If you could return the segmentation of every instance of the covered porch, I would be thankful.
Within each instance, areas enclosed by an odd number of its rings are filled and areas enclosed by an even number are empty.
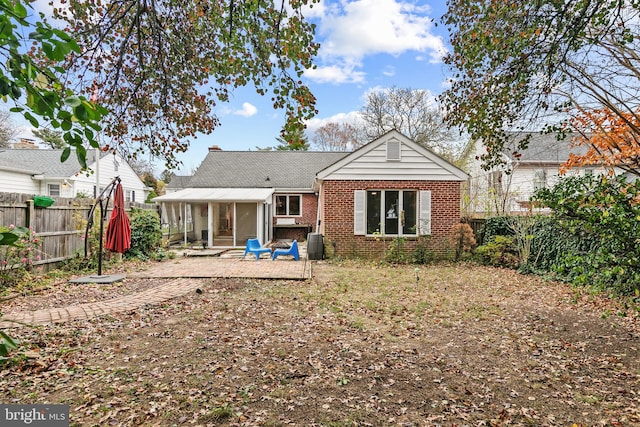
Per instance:
[[[195,242],[209,248],[227,248],[244,247],[248,238],[258,238],[262,243],[271,241],[273,235],[272,216],[272,202],[273,188],[189,188],[152,199],[161,206],[161,221],[164,230],[167,226],[180,234],[185,245]]]

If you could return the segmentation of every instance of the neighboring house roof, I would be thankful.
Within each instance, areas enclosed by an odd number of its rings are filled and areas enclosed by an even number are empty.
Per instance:
[[[283,151],[228,151],[212,150],[208,154],[191,179],[188,186],[192,188],[271,188],[284,190],[289,189],[312,189],[317,172],[338,161],[349,154],[344,152]]]
[[[183,176],[173,175],[175,176],[171,177],[171,181],[169,182],[165,188],[170,189],[183,189],[188,187],[189,186],[189,182],[192,177],[193,176]]]
[[[35,175],[42,175],[46,178],[70,177],[81,170],[81,166],[74,153],[64,162],[60,162],[62,150],[32,149],[9,149],[7,150],[0,150],[0,169],[6,169],[11,170],[20,169],[24,171],[29,171]],[[91,150],[87,152],[87,164],[95,163],[95,153]]]
[[[505,151],[509,157],[513,159],[516,143],[529,134],[530,138],[528,146],[525,150],[521,150],[517,159],[518,163],[532,163],[563,164],[568,158],[571,153],[582,155],[586,152],[586,147],[582,146],[578,147],[573,147],[571,141],[571,134],[562,140],[558,140],[556,133],[543,134],[539,132],[532,132],[528,133],[520,132],[512,132],[509,137],[513,144],[505,143]]]

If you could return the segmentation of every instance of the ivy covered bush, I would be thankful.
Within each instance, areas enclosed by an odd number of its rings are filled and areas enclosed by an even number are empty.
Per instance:
[[[588,175],[581,177],[567,177],[562,179],[552,189],[542,189],[536,193],[535,198],[553,210],[553,215],[544,228],[539,226],[537,234],[540,257],[539,267],[550,269],[560,277],[577,285],[587,285],[624,294],[638,294],[640,290],[640,179],[629,183],[624,176],[600,176]]]
[[[624,295],[640,295],[640,180],[629,181],[623,176],[586,176],[563,177],[553,188],[538,190],[533,199],[553,209],[550,216],[526,217],[500,217],[487,219],[484,228],[483,245],[476,250],[478,260],[488,264],[518,268],[525,271],[550,276],[576,285],[592,287]],[[510,253],[517,255],[515,263]]]
[[[144,260],[152,258],[158,258],[161,248],[162,239],[160,219],[156,211],[137,209],[133,208],[129,213],[131,232],[131,248],[125,254],[127,258],[136,258]]]

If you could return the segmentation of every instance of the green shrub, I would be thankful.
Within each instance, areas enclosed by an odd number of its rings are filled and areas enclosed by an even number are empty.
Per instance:
[[[481,237],[481,241],[477,243],[484,245],[491,241],[494,236],[508,236],[513,235],[513,231],[509,224],[509,217],[501,216],[499,217],[495,217],[487,218],[482,226],[479,234]]]
[[[149,203],[149,204],[153,203],[153,199],[158,196],[154,190],[151,190],[148,195],[145,201],[145,203]]]
[[[31,228],[21,227],[15,227],[11,225],[8,227],[0,227],[0,287],[8,287],[18,285],[33,269],[33,263],[41,259],[39,248],[41,243],[35,232]]]
[[[426,264],[431,263],[435,261],[436,257],[435,253],[427,248],[426,238],[421,238],[413,251],[411,255],[411,262],[414,264]]]
[[[517,268],[519,264],[518,261],[518,257],[514,242],[514,237],[510,236],[505,236],[497,235],[491,237],[487,244],[479,246],[475,252],[477,259],[482,263],[488,265],[511,268]]]
[[[534,255],[538,253],[538,267],[552,270],[561,278],[577,285],[586,285],[622,294],[636,294],[640,285],[640,206],[640,179],[630,183],[622,176],[593,176],[589,175],[581,177],[567,177],[560,180],[553,188],[540,190],[534,198],[554,210],[551,220],[538,229],[536,233],[542,238],[532,251]]]
[[[129,214],[131,227],[131,248],[126,253],[126,258],[137,258],[143,260],[147,260],[154,257],[157,251],[161,248],[162,238],[160,220],[156,211],[137,209],[134,208]]]
[[[406,239],[402,237],[397,237],[392,239],[390,243],[385,252],[384,257],[385,261],[390,263],[399,264],[407,263],[408,259],[405,251],[405,247]]]

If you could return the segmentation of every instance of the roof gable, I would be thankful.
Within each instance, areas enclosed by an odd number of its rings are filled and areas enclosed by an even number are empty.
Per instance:
[[[416,143],[396,130],[392,130],[360,148],[333,164],[318,172],[317,178],[321,180],[335,179],[352,180],[357,179],[392,180],[441,180],[464,181],[469,177],[465,172],[424,147]]]
[[[553,133],[529,132],[512,132],[507,134],[508,140],[504,149],[506,155],[511,159],[519,163],[554,164],[560,165],[568,159],[571,153],[578,155],[582,155],[586,153],[587,148],[583,146],[574,147],[572,143],[573,136],[569,135],[564,139],[558,141],[557,134]],[[517,142],[526,137],[530,138],[526,149],[518,151],[516,148]]]

